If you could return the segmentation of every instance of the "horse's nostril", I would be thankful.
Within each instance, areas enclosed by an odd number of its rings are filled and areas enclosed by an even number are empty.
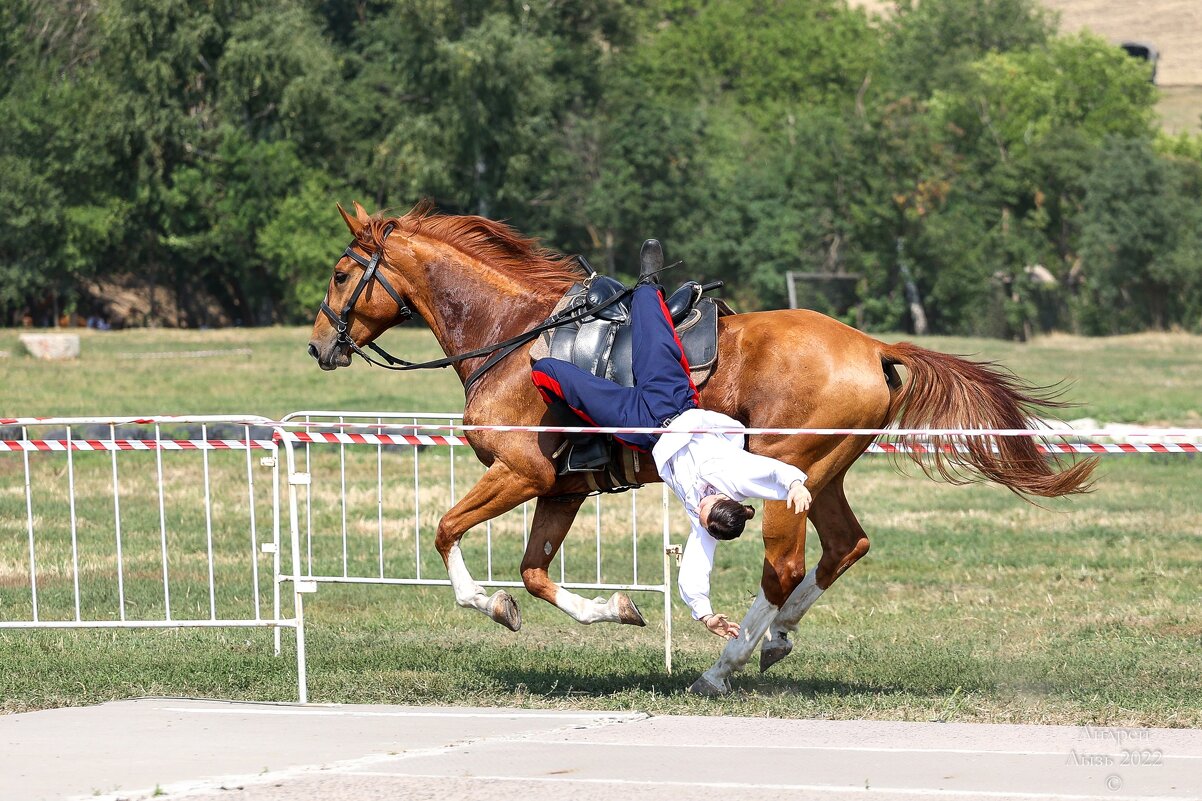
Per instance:
[[[320,358],[319,357],[318,350],[314,344],[309,344],[308,349],[309,355],[316,359]]]

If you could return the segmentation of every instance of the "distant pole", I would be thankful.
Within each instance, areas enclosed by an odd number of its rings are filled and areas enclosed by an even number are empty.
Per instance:
[[[786,278],[789,306],[790,309],[797,309],[798,307],[796,294],[795,279],[794,273],[791,271],[786,271]]]

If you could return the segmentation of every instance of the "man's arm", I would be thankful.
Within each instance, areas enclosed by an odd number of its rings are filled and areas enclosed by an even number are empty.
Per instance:
[[[702,529],[699,523],[694,521],[684,549],[678,573],[678,585],[681,598],[691,610],[693,618],[699,620],[714,613],[709,599],[710,587],[710,577],[713,567],[717,540]]]
[[[678,577],[679,594],[689,607],[694,618],[700,621],[715,635],[729,639],[739,636],[740,629],[738,624],[730,620],[723,614],[714,613],[709,597],[710,581],[717,541],[700,527],[699,522],[694,522],[682,556]]]
[[[701,466],[701,471],[705,478],[718,489],[743,496],[773,500],[785,500],[790,497],[790,486],[799,481],[804,486],[808,476],[798,468],[775,459],[751,453],[729,446],[711,447],[707,451]]]

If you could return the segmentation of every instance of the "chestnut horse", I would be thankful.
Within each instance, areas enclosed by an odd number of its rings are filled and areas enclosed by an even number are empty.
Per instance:
[[[801,309],[729,315],[720,320],[717,370],[701,389],[701,405],[760,428],[880,428],[894,422],[905,428],[1024,428],[1035,409],[1056,405],[1027,384],[988,363],[975,363],[905,343],[888,345],[821,314]],[[350,365],[352,347],[366,345],[409,316],[408,303],[426,321],[446,355],[462,354],[516,336],[543,321],[571,285],[583,277],[571,261],[541,249],[505,225],[479,217],[438,215],[421,206],[401,217],[369,217],[357,202],[354,218],[338,207],[355,241],[335,266],[326,300],[330,311],[318,314],[308,349],[325,371]],[[741,669],[767,632],[761,652],[761,670],[787,655],[792,646],[788,636],[814,601],[869,550],[869,540],[844,496],[845,474],[873,440],[871,436],[749,436],[749,450],[790,463],[808,473],[813,502],[808,514],[795,515],[781,502],[766,502],[761,526],[765,550],[760,591],[735,638],[691,689],[708,694],[728,692],[730,672]],[[533,498],[537,500],[521,571],[525,589],[582,623],[611,622],[644,625],[642,616],[625,594],[590,601],[555,584],[546,571],[576,516],[587,488],[579,477],[557,475],[552,455],[561,443],[561,434],[470,431],[466,437],[486,469],[481,479],[440,519],[436,540],[460,606],[473,607],[513,630],[520,628],[520,614],[515,600],[502,590],[489,597],[466,570],[458,542],[468,530]],[[1095,462],[1083,461],[1064,469],[1047,461],[1028,438],[970,438],[955,448],[918,458],[927,473],[956,483],[989,479],[1021,495],[1053,497],[1084,491]],[[463,420],[470,425],[554,425],[532,382],[527,344],[504,359],[467,388]],[[822,558],[807,571],[804,554],[807,516],[821,538]],[[485,360],[482,355],[453,365],[464,382]],[[659,481],[653,462],[644,460],[638,481]],[[364,273],[376,254],[379,276]],[[334,309],[345,309],[340,337]]]

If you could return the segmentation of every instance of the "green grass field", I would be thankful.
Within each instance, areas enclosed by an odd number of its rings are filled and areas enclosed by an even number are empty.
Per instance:
[[[663,672],[660,597],[640,597],[648,628],[578,626],[557,610],[518,591],[525,626],[517,635],[454,605],[450,589],[326,586],[307,600],[311,700],[319,701],[502,705],[630,709],[675,713],[1202,726],[1202,609],[1196,583],[1202,556],[1202,506],[1196,457],[1114,457],[1104,462],[1097,493],[1036,508],[993,486],[949,487],[896,471],[888,460],[866,457],[849,478],[849,498],[873,540],[873,552],[823,597],[803,622],[793,655],[762,677],[750,666],[729,698],[703,701],[683,692],[722,647],[675,603],[674,674]],[[450,372],[394,375],[360,366],[325,375],[305,356],[306,330],[85,333],[80,361],[46,365],[18,355],[1,361],[0,416],[252,413],[274,416],[302,408],[456,411],[462,391]],[[290,635],[282,659],[271,657],[269,631],[0,632],[0,710],[8,712],[150,694],[289,700],[295,694]],[[924,339],[929,347],[999,359],[1027,378],[1046,384],[1067,378],[1080,415],[1107,421],[1199,425],[1202,378],[1198,337],[1165,334],[1094,340],[1056,336],[1025,345],[980,340]],[[237,615],[270,598],[269,561],[260,556],[260,586],[251,585],[246,532],[245,455],[226,453],[212,457],[219,522],[214,535],[217,611]],[[127,612],[154,615],[162,612],[157,509],[153,504],[153,454],[121,455]],[[79,483],[81,592],[85,612],[116,616],[109,457],[81,453],[75,466]],[[165,462],[168,480],[180,493],[169,524],[172,542],[171,605],[176,616],[207,616],[209,606],[202,505],[195,481],[199,454],[174,454]],[[39,593],[44,617],[68,617],[72,603],[69,547],[64,538],[63,457],[34,459],[40,562]],[[24,493],[20,455],[0,454],[0,618],[28,616]],[[413,541],[411,448],[385,452],[381,465],[396,491],[385,503],[384,540],[389,574],[409,570]],[[373,450],[353,455],[348,511],[350,569],[371,569],[379,560]],[[336,448],[314,457],[314,551],[318,572],[341,569],[338,488],[331,485]],[[762,548],[753,536],[720,548],[714,584],[715,606],[740,615],[755,591]],[[608,565],[630,567],[628,495],[607,512],[603,551]],[[515,578],[521,528],[512,518],[493,527],[497,578]],[[591,502],[568,541],[569,565],[588,573],[594,541]],[[187,360],[128,358],[127,354],[250,347],[253,355]],[[434,486],[423,491],[419,526],[425,545],[449,496]],[[428,334],[391,334],[395,351],[412,358],[436,355]],[[255,466],[260,538],[264,537],[271,474]],[[639,507],[639,527],[652,527],[660,492],[654,487]],[[652,547],[640,551],[640,580],[654,581],[660,564]],[[447,471],[446,459],[425,451],[419,470],[430,478]],[[465,541],[479,579],[484,531],[473,531]],[[0,332],[0,349],[18,353],[15,331]],[[440,576],[437,556],[423,553],[423,574]],[[457,457],[460,474],[473,469],[467,452]],[[677,518],[674,541],[685,535]]]

